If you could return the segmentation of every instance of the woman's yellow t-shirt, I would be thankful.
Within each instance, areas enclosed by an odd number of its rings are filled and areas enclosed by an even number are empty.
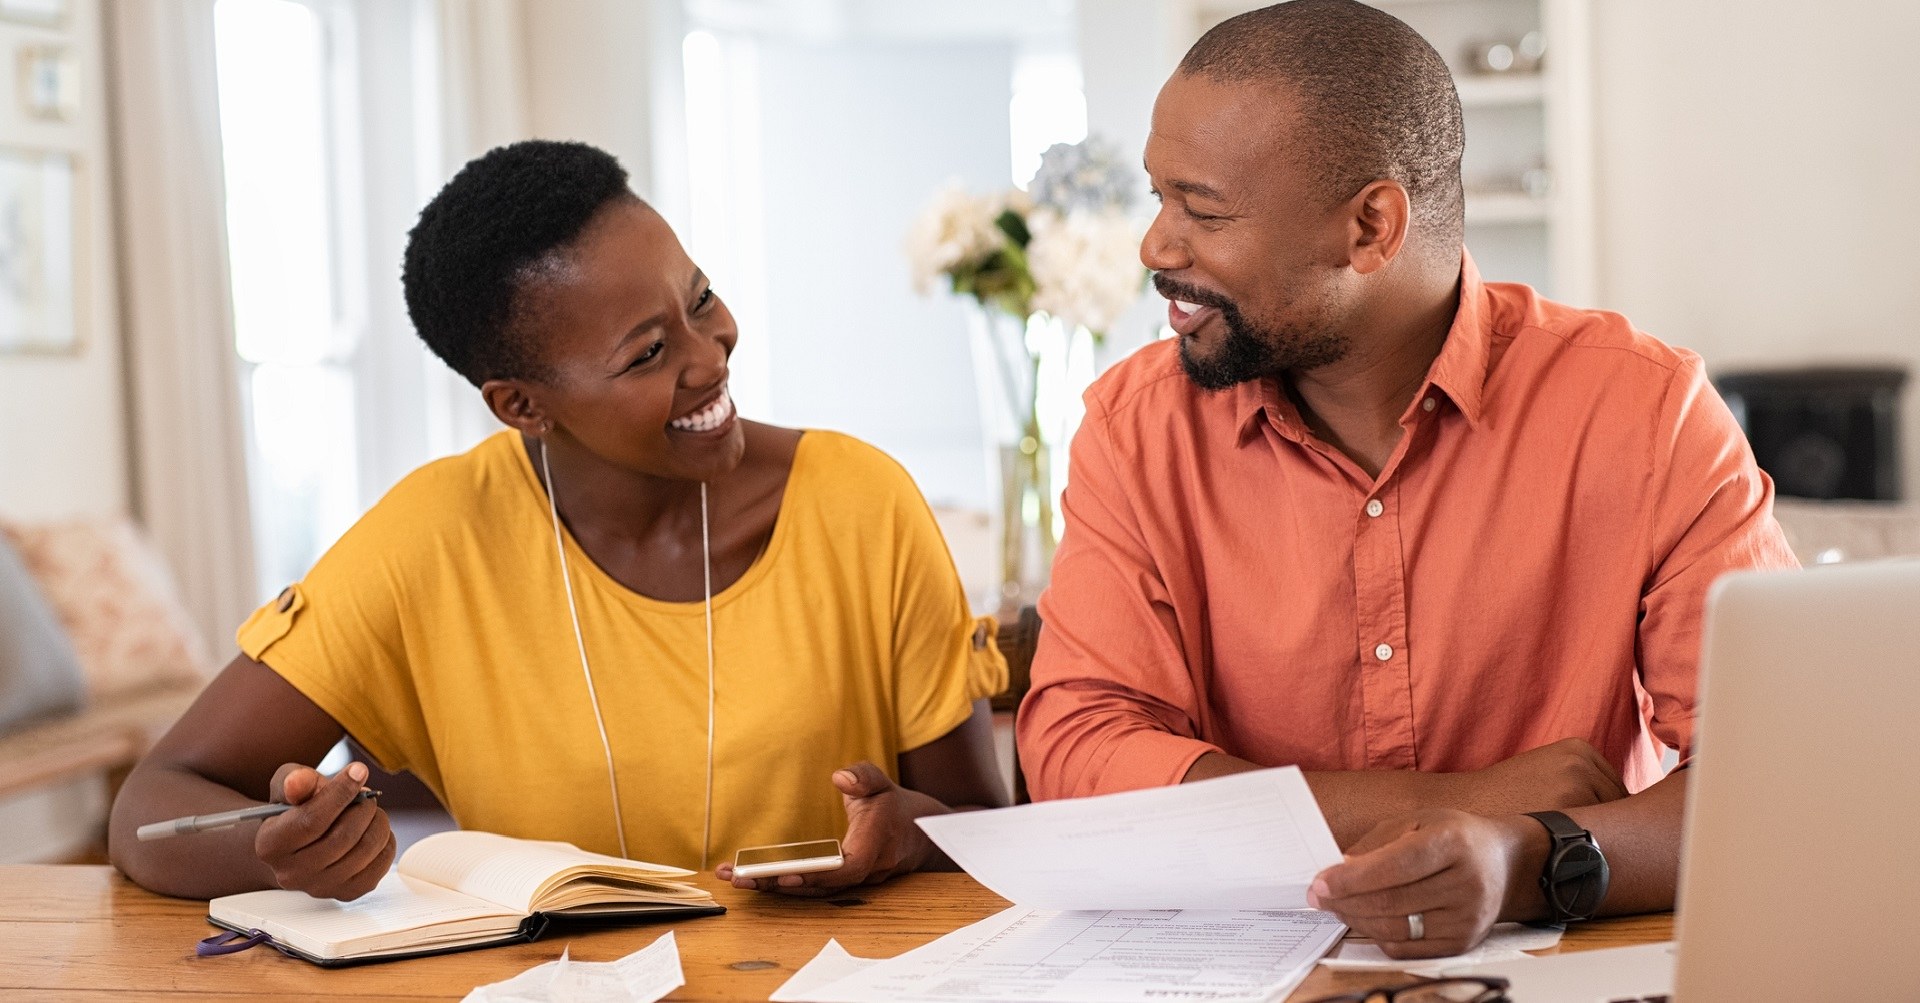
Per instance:
[[[615,763],[629,852],[639,859],[688,867],[714,866],[739,847],[842,835],[845,810],[828,777],[837,767],[869,759],[897,779],[897,755],[941,738],[968,717],[972,701],[1005,687],[1006,664],[973,619],[945,542],[910,476],[883,452],[847,436],[811,430],[800,439],[771,541],[744,576],[713,598],[714,704],[712,836],[703,853],[708,705],[704,604],[660,602],[631,592],[595,565],[563,529],[583,636]],[[256,612],[237,633],[244,654],[271,667],[333,717],[388,770],[411,770],[437,794],[463,828],[571,842],[593,851],[618,853],[607,767],[575,641],[545,495],[517,434],[503,430],[465,454],[430,463],[402,481],[321,558],[304,580]]]

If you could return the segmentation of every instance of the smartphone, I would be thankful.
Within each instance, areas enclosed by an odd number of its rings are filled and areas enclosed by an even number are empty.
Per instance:
[[[837,869],[845,864],[838,839],[829,839],[745,848],[737,850],[734,868],[734,876],[752,879],[819,872]]]

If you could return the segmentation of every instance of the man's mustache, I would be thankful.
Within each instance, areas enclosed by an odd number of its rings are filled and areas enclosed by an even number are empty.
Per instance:
[[[1203,307],[1212,307],[1227,312],[1236,309],[1233,301],[1226,297],[1216,293],[1170,279],[1163,273],[1154,273],[1152,277],[1153,284],[1157,292],[1166,299],[1193,303]]]

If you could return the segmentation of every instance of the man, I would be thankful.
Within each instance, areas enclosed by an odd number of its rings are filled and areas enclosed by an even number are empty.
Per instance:
[[[1162,206],[1140,248],[1180,337],[1139,351],[1095,384],[1073,450],[1065,535],[1041,609],[1045,624],[1018,732],[1035,796],[1066,797],[1202,779],[1265,766],[1299,764],[1349,858],[1318,877],[1310,896],[1397,957],[1447,956],[1479,942],[1496,919],[1564,919],[1672,907],[1687,771],[1661,776],[1662,746],[1690,756],[1701,611],[1710,582],[1729,569],[1793,565],[1771,510],[1772,489],[1693,354],[1657,343],[1617,316],[1549,303],[1524,286],[1483,283],[1463,249],[1462,118],[1450,74],[1434,49],[1398,19],[1352,0],[1295,0],[1227,20],[1194,45],[1157,99],[1144,163]]]

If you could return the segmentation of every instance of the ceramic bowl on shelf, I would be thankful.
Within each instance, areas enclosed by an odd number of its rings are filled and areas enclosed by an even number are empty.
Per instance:
[[[1540,30],[1533,30],[1516,39],[1482,39],[1471,42],[1466,50],[1466,61],[1473,72],[1483,74],[1514,74],[1539,72],[1546,52],[1545,36]]]

